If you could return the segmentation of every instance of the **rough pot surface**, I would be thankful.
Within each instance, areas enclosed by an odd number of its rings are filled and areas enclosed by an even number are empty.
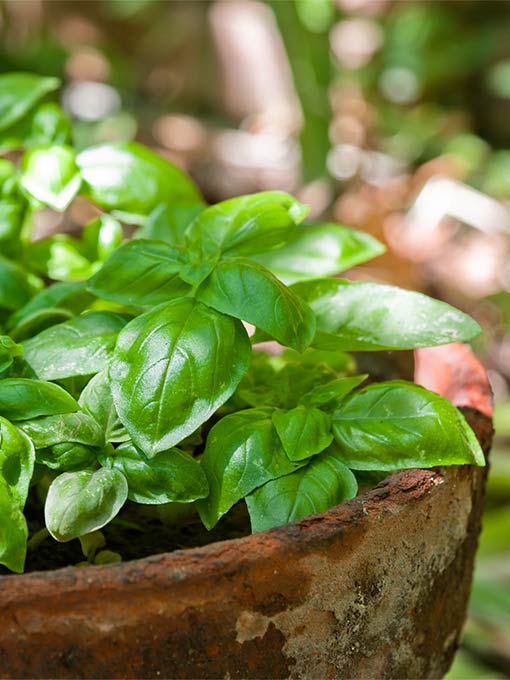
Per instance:
[[[480,523],[486,469],[465,466],[430,470],[412,470],[394,474],[365,495],[313,517],[249,537],[116,565],[0,577],[0,678],[440,678],[448,668],[455,652],[465,614]],[[484,371],[465,346],[455,345],[418,352],[416,381],[447,396],[464,411],[487,453],[492,439],[490,392]]]

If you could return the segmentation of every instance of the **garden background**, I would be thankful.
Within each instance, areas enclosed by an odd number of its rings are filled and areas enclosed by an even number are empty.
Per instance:
[[[312,206],[312,215],[369,231],[388,245],[388,253],[350,273],[351,278],[368,279],[418,289],[445,300],[472,314],[485,329],[474,345],[489,373],[496,400],[496,438],[492,457],[481,541],[464,641],[447,678],[460,680],[509,677],[510,669],[510,62],[510,4],[504,1],[274,0],[159,1],[155,0],[5,0],[0,3],[0,72],[29,71],[63,78],[62,104],[71,117],[77,147],[122,139],[139,139],[190,173],[210,202],[265,189],[285,189]],[[58,229],[71,232],[88,221],[90,206],[77,200],[63,216],[46,210],[38,216],[38,234]]]

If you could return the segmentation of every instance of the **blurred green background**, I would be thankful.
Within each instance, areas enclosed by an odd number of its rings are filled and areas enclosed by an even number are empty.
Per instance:
[[[495,396],[496,439],[492,457],[482,535],[464,641],[448,677],[455,680],[510,677],[510,91],[510,4],[504,1],[278,0],[157,1],[153,0],[5,0],[0,3],[0,72],[27,70],[63,79],[62,104],[72,119],[75,141],[80,148],[101,141],[137,138],[188,171],[210,201],[250,192],[278,188],[290,191],[312,206],[312,214],[364,229],[386,242],[389,251],[374,263],[354,270],[352,276],[420,289],[455,304],[475,316],[486,330],[474,347],[488,369]],[[71,209],[73,223],[84,221],[78,200]]]

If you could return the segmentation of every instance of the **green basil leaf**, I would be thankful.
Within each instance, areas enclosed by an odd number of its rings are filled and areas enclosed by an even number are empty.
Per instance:
[[[2,379],[0,383],[0,413],[11,420],[24,420],[34,418],[39,416],[73,412],[78,410],[78,405],[74,398],[58,385],[40,380],[22,379]]]
[[[270,481],[254,491],[246,500],[253,532],[262,531],[324,511],[356,496],[357,490],[357,481],[353,474],[334,451],[326,451],[311,460],[308,465],[290,474]]]
[[[205,207],[201,202],[194,205],[182,207],[164,204],[158,205],[149,215],[145,223],[137,230],[133,236],[134,239],[143,239],[163,241],[175,246],[185,246],[185,231],[190,224]]]
[[[272,417],[273,423],[285,451],[290,460],[297,461],[309,458],[325,450],[333,442],[333,434],[331,430],[331,416],[317,408],[300,406],[288,411],[274,410]]]
[[[61,282],[55,283],[39,292],[33,297],[20,309],[10,316],[7,322],[7,329],[15,328],[22,320],[33,315],[36,312],[50,308],[63,308],[68,309],[76,313],[83,311],[93,300],[93,296],[86,291],[84,282]]]
[[[92,375],[103,369],[111,356],[119,332],[126,324],[126,317],[111,312],[95,311],[76,317],[71,320],[44,330],[33,338],[23,343],[25,357],[41,379],[54,380],[83,375]]]
[[[86,225],[83,230],[81,236],[83,245],[86,248],[88,259],[103,262],[121,245],[124,237],[122,226],[120,223],[109,215],[103,214]]]
[[[55,470],[69,472],[83,469],[88,467],[92,467],[96,464],[100,448],[96,447],[92,447],[76,442],[63,442],[51,446],[36,450],[36,462],[49,468]]]
[[[0,517],[2,518],[0,522],[0,564],[2,564],[12,571],[19,573],[23,572],[25,563],[28,533],[27,523],[18,503],[13,497],[9,490],[8,486],[3,481],[0,474]]]
[[[288,238],[289,234],[308,212],[308,208],[286,193],[279,191],[269,191],[229,199],[206,209],[197,216],[186,231],[186,242],[190,250],[198,249],[201,257],[206,258],[213,254],[222,252],[229,255],[249,255],[274,249],[284,244]]]
[[[24,141],[23,147],[28,148],[52,144],[57,145],[64,145],[70,143],[71,139],[71,125],[69,119],[60,107],[56,103],[50,102],[40,105],[34,112],[31,118],[30,125],[30,134]]]
[[[82,244],[75,238],[67,234],[56,234],[29,244],[25,249],[25,259],[29,267],[44,275],[56,281],[73,282],[80,282],[90,277],[94,271],[94,266],[83,252]]]
[[[226,512],[239,500],[269,480],[288,474],[304,464],[304,462],[292,461],[286,456],[271,419],[272,409],[250,409],[225,416],[210,430],[201,464],[209,483],[210,493],[208,497],[198,502],[197,507],[201,518],[206,528],[211,529]]]
[[[182,252],[162,242],[136,240],[123,245],[110,256],[102,267],[89,281],[89,290],[101,298],[125,304],[144,305],[156,305],[186,294],[190,287],[179,278],[178,273],[182,266]]]
[[[115,449],[114,454],[106,459],[105,463],[109,466],[122,472],[128,482],[128,498],[135,502],[145,504],[160,504],[173,501],[189,503],[208,495],[208,483],[200,464],[190,455],[176,448],[157,453],[153,458],[148,459],[130,443],[126,443]]]
[[[301,399],[302,404],[309,407],[314,406],[327,408],[333,405],[336,407],[348,394],[366,380],[369,374],[363,374],[351,377],[339,378],[325,384],[318,385],[305,395]]]
[[[317,225],[300,225],[292,235],[284,246],[274,251],[255,256],[255,260],[269,269],[280,279],[288,285],[299,281],[334,275],[380,255],[385,251],[385,247],[369,234],[335,224],[328,223]]]
[[[10,126],[20,119],[43,97],[50,92],[55,90],[61,85],[57,78],[40,76],[26,73],[9,73],[0,76],[0,131],[6,130]]]
[[[24,202],[18,198],[1,197],[0,202],[0,243],[3,249],[4,245],[10,241],[19,237],[26,211],[26,206]]]
[[[18,344],[10,337],[6,335],[0,335],[0,373],[6,370],[13,362],[14,358],[23,354],[23,350],[22,346]]]
[[[27,436],[5,418],[0,417],[0,482],[5,483],[12,497],[22,511],[25,504],[34,467],[35,459],[35,453],[33,444]]]
[[[85,413],[79,411],[74,413],[46,416],[19,422],[18,426],[33,442],[36,449],[41,449],[68,442],[75,442],[95,447],[104,445],[104,434],[95,419]]]
[[[124,221],[138,224],[143,223],[151,211],[162,203],[183,207],[193,206],[202,201],[197,189],[184,172],[143,146],[134,142],[123,142],[115,144],[106,144],[89,148],[79,153],[77,160],[85,185],[85,194],[94,202]]]
[[[298,283],[290,288],[308,303],[316,315],[318,332],[313,344],[324,349],[363,351],[399,349],[411,349],[434,346],[471,339],[481,331],[479,325],[470,317],[449,305],[422,294],[390,286],[367,282],[353,282],[337,279],[318,279],[314,281]]]
[[[23,341],[36,335],[51,326],[65,322],[73,318],[73,314],[69,310],[61,308],[47,308],[35,312],[31,315],[24,318],[14,329],[10,331],[13,338],[17,341]]]
[[[21,179],[21,185],[26,192],[39,201],[59,212],[63,212],[70,204],[80,189],[81,177],[75,161],[75,152],[71,147],[60,145],[55,145],[50,147],[31,150],[25,154],[23,161],[23,173]]]
[[[112,393],[106,368],[104,370],[96,374],[89,382],[81,394],[79,401],[80,406],[84,412],[92,416],[98,423],[103,433],[106,442],[124,442],[129,440],[130,436],[126,429],[120,420],[114,405]]]
[[[231,396],[248,367],[251,350],[249,339],[243,326],[239,321],[210,309],[190,298],[184,298],[160,305],[130,322],[120,334],[110,367],[110,378],[114,402],[121,420],[129,431],[135,444],[149,457],[171,448],[196,430]]]
[[[20,265],[15,262],[10,261],[0,255],[0,309],[15,310],[23,306],[35,294],[42,284],[39,279],[30,274]]]
[[[485,465],[484,455],[472,431],[459,411],[447,400],[413,383],[402,381],[391,381],[373,384],[348,397],[333,415],[333,429],[342,459],[350,468],[360,470],[395,470],[405,468],[427,468],[440,465],[463,464]]]
[[[118,470],[102,468],[96,471],[81,471],[61,474],[52,483],[49,489],[45,505],[45,517],[46,525],[51,535],[58,541],[65,542],[99,529],[111,521],[118,513],[127,499],[128,487],[125,477]]]
[[[209,277],[197,291],[197,298],[214,309],[249,322],[268,333],[282,344],[302,352],[311,342],[315,333],[315,318],[309,307],[265,268],[247,259],[237,259],[220,262]]]

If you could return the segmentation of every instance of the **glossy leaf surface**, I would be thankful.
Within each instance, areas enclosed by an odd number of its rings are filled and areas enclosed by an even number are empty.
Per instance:
[[[75,413],[47,416],[19,422],[19,428],[28,435],[33,442],[36,449],[45,448],[58,444],[70,442],[76,442],[92,446],[102,446],[104,442],[104,434],[95,419],[85,413],[79,411]]]
[[[360,470],[395,470],[405,468],[427,468],[439,465],[466,464],[485,465],[484,456],[474,434],[462,415],[448,400],[413,383],[402,381],[391,381],[372,384],[347,398],[333,415],[333,429],[341,457],[350,468]]]
[[[65,542],[99,529],[115,517],[127,499],[128,486],[125,478],[118,470],[102,468],[96,471],[81,471],[61,474],[52,483],[49,489],[45,507],[45,519],[47,528],[53,537],[58,541]]]
[[[361,375],[341,378],[322,384],[317,385],[312,390],[302,397],[301,402],[306,406],[312,406],[323,407],[327,409],[336,407],[348,394],[365,381],[368,376],[366,373]]]
[[[212,528],[225,513],[239,500],[269,480],[288,474],[302,465],[304,462],[293,462],[287,457],[271,420],[272,409],[250,409],[225,416],[213,427],[208,436],[205,450],[201,463],[209,483],[210,493],[208,497],[197,504],[202,521],[208,529]]]
[[[153,458],[148,459],[142,454],[129,442],[118,447],[112,456],[108,457],[105,461],[107,465],[122,472],[128,483],[128,498],[133,501],[144,504],[159,504],[171,502],[191,502],[208,495],[208,483],[200,464],[190,455],[176,448],[157,453]]]
[[[0,484],[5,484],[10,494],[20,509],[24,507],[34,466],[35,458],[34,446],[27,436],[5,418],[0,417]]]
[[[105,367],[113,351],[119,331],[123,328],[126,322],[126,317],[110,312],[99,311],[88,313],[61,324],[48,328],[23,344],[26,359],[41,379],[54,380],[75,376],[95,374]]]
[[[99,449],[76,442],[62,442],[46,448],[37,449],[36,454],[36,462],[46,466],[51,469],[66,472],[78,470],[93,466],[97,463]]]
[[[312,514],[322,512],[346,500],[353,498],[357,492],[357,484],[355,476],[333,451],[327,451],[315,457],[304,467],[290,474],[268,482],[256,490],[246,498],[253,531],[257,532],[304,518]]]
[[[373,258],[385,252],[385,247],[369,234],[331,223],[316,225],[300,225],[282,248],[257,256],[253,259],[269,269],[287,285],[299,281],[313,279],[324,276],[332,276]]]
[[[275,410],[272,416],[273,423],[286,453],[290,460],[303,460],[319,453],[328,447],[333,440],[333,434],[331,428],[331,417],[316,407],[306,407],[301,405],[288,411]]]
[[[161,305],[131,321],[120,334],[110,368],[110,379],[114,401],[121,420],[129,431],[135,444],[148,456],[169,449],[191,434],[215,412],[232,394],[248,367],[251,348],[245,329],[239,321],[219,313],[188,297]]]
[[[320,279],[296,284],[291,289],[306,301],[315,313],[322,348],[352,351],[365,351],[395,349],[410,349],[435,346],[458,341],[466,341],[476,336],[482,330],[473,319],[447,304],[418,293],[390,286],[366,282],[353,282],[337,279]],[[320,345],[315,338],[314,346]]]
[[[22,573],[24,569],[28,532],[26,521],[18,503],[13,497],[9,490],[8,486],[3,482],[0,475],[0,517],[3,519],[0,522],[0,564],[4,565],[10,570],[18,573]]]
[[[96,420],[102,431],[106,442],[124,442],[130,439],[129,434],[120,420],[113,402],[113,398],[110,384],[108,379],[107,368],[96,375],[90,380],[80,396],[79,403],[84,412],[89,414]]]
[[[0,379],[0,414],[11,420],[24,420],[41,416],[78,411],[78,404],[71,395],[59,386],[45,381],[20,378],[16,379]]]
[[[78,192],[81,184],[81,177],[75,162],[75,152],[71,147],[59,145],[32,150],[25,155],[23,162],[23,173],[21,179],[21,186],[34,198],[57,211],[63,212],[72,201]]]
[[[309,307],[265,268],[247,259],[240,259],[221,261],[207,280],[202,284],[197,293],[198,299],[217,310],[248,322],[263,330],[280,342],[299,351],[303,351],[312,341],[315,331],[315,318]]]

